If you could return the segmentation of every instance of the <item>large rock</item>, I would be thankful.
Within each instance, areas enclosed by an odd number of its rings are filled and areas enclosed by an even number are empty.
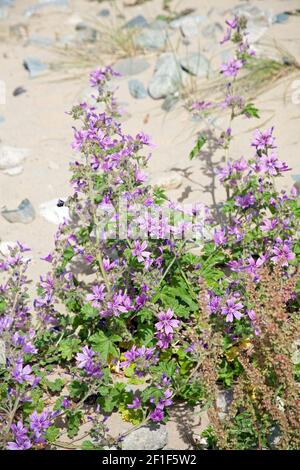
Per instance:
[[[122,450],[155,450],[162,449],[167,443],[167,433],[166,426],[160,425],[149,424],[141,427],[127,435],[124,439],[121,444]]]
[[[22,164],[29,155],[29,150],[24,148],[20,148],[8,146],[0,146],[0,171],[5,174],[12,176],[19,174],[24,170]]]
[[[134,57],[130,58],[127,58],[121,59],[113,65],[113,68],[123,76],[127,76],[136,75],[140,73],[141,73],[149,68],[149,64],[144,58],[140,57]]]
[[[207,76],[209,69],[209,62],[207,58],[200,53],[194,53],[182,59],[180,63],[182,68],[187,72],[195,76],[202,77]]]
[[[153,50],[157,50],[161,49],[165,46],[167,39],[167,33],[165,30],[153,29],[148,28],[144,29],[133,39],[135,46],[144,49]]]
[[[157,99],[164,98],[175,93],[180,87],[182,78],[181,68],[174,53],[167,52],[162,54],[159,58],[156,65],[154,74],[149,83],[148,87],[148,91],[150,95],[153,99]]]
[[[186,37],[191,37],[196,35],[199,34],[199,26],[206,20],[205,16],[198,15],[198,16],[187,15],[172,21],[170,25],[172,29],[180,29],[181,33]]]

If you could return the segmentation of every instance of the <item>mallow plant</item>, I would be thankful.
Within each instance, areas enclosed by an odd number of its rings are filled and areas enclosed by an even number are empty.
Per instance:
[[[226,188],[227,198],[223,204],[221,222],[200,203],[183,206],[168,200],[163,190],[149,185],[146,171],[152,145],[149,137],[141,131],[134,136],[125,133],[119,121],[120,113],[114,91],[116,73],[110,66],[91,72],[90,81],[95,90],[94,105],[81,103],[69,112],[75,122],[72,146],[79,156],[71,166],[72,195],[65,201],[58,201],[58,206],[66,205],[69,215],[58,228],[54,250],[43,258],[49,267],[48,273],[36,281],[36,297],[30,300],[26,273],[30,258],[30,248],[20,243],[11,248],[8,257],[0,261],[0,360],[0,443],[2,448],[14,450],[68,448],[100,449],[113,444],[121,447],[124,434],[112,439],[107,423],[110,413],[117,412],[133,426],[127,433],[146,423],[166,423],[172,409],[180,400],[191,406],[198,404],[209,413],[211,426],[203,433],[208,446],[215,448],[267,448],[274,444],[274,432],[278,448],[299,448],[299,362],[296,356],[299,308],[299,286],[297,279],[299,252],[299,203],[295,189],[289,194],[276,190],[275,181],[290,169],[278,156],[273,128],[255,132],[249,147],[250,158],[231,159],[232,121],[239,116],[246,119],[259,116],[256,108],[237,96],[236,77],[254,54],[247,41],[246,24],[242,17],[227,22],[228,29],[224,40],[233,40],[237,47],[236,55],[220,71],[229,78],[222,103],[194,105],[198,112],[206,112],[208,106],[229,108],[230,126],[216,139],[225,156],[225,165],[218,170],[219,182]],[[226,392],[231,398],[224,418],[218,407],[220,394]],[[192,152],[192,157],[201,157],[201,150],[207,139],[203,135]]]

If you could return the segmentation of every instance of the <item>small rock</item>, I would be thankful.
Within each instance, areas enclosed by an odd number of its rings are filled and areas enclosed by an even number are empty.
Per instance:
[[[274,24],[275,23],[281,24],[284,23],[289,20],[289,16],[288,14],[283,12],[284,13],[280,13],[276,15],[275,16],[273,20]]]
[[[271,431],[271,433],[268,437],[268,441],[269,447],[273,450],[277,449],[281,439],[281,434],[280,430],[278,426],[274,426]]]
[[[16,210],[9,210],[5,209],[1,211],[2,216],[10,223],[20,223],[27,224],[32,222],[35,218],[35,212],[34,208],[29,200],[30,199],[23,199]]]
[[[128,82],[128,85],[131,96],[135,98],[136,99],[143,99],[147,97],[148,95],[147,91],[144,85],[141,81],[134,79],[133,79]]]
[[[6,349],[4,340],[0,339],[0,365],[5,366],[6,364]]]
[[[0,116],[0,124],[4,122],[5,122],[5,117],[1,115]]]
[[[9,256],[11,252],[11,249],[13,249],[17,247],[19,245],[15,242],[8,241],[10,242],[1,242],[0,245],[0,254],[5,257]]]
[[[67,207],[63,206],[59,207],[58,204],[59,200],[65,201],[65,198],[57,198],[41,204],[40,204],[39,208],[39,212],[41,216],[47,220],[47,221],[57,225],[64,222],[65,219],[69,221],[69,210]]]
[[[97,36],[98,34],[97,30],[89,26],[84,23],[78,23],[75,28],[78,32],[77,36],[78,36],[79,41],[93,43],[97,40]]]
[[[46,64],[42,63],[39,59],[31,57],[25,59],[23,64],[24,64],[25,69],[29,71],[30,77],[33,78],[37,77],[43,74],[48,70],[49,66]]]
[[[157,19],[151,23],[150,28],[156,30],[166,30],[168,28],[168,24],[165,20],[161,19]]]
[[[133,39],[135,46],[141,48],[151,50],[155,50],[162,49],[165,45],[167,38],[167,32],[163,30],[157,30],[159,29],[154,30],[149,28],[142,31],[135,37]]]
[[[180,63],[182,68],[187,72],[195,76],[202,77],[207,75],[209,70],[209,63],[206,57],[199,53],[194,53],[189,56],[182,59]]]
[[[45,36],[35,35],[37,34],[33,35],[28,39],[28,44],[43,47],[49,47],[53,44],[53,40],[50,38]]]
[[[20,86],[16,88],[15,88],[12,94],[14,95],[12,96],[16,96],[15,97],[20,95],[24,93],[26,93],[26,89],[24,87]]]
[[[11,176],[15,175],[20,174],[23,170],[22,164],[29,155],[29,150],[24,148],[20,148],[7,146],[0,146],[0,171]]]
[[[25,17],[30,17],[43,11],[51,10],[55,10],[54,11],[63,9],[64,10],[69,7],[69,0],[39,0],[39,3],[31,6],[25,9],[23,13]]]
[[[162,107],[162,108],[164,111],[169,112],[173,109],[178,102],[179,100],[179,96],[170,95],[168,96],[167,96],[163,102]]]
[[[218,410],[218,414],[221,420],[225,419],[225,418],[233,399],[233,393],[231,389],[226,389],[228,390],[219,391],[216,403]]]
[[[108,17],[110,15],[110,11],[107,9],[102,9],[98,14],[98,16],[104,17]]]
[[[165,176],[160,176],[152,178],[154,179],[151,178],[150,182],[153,186],[157,186],[166,190],[176,189],[180,187],[181,186],[183,182],[183,177],[176,173],[172,173]]]
[[[134,75],[141,73],[149,68],[149,63],[144,59],[140,57],[131,57],[133,58],[129,58],[121,59],[117,62],[114,65],[114,69],[118,72],[124,77]]]
[[[180,66],[174,53],[167,52],[161,55],[158,60],[156,65],[154,74],[149,83],[148,90],[149,94],[153,99],[157,99],[164,98],[170,95],[175,93],[179,88],[181,83],[182,76]]]
[[[123,28],[130,28],[128,29],[135,28],[145,28],[149,26],[149,24],[143,15],[137,15],[126,23],[124,24]]]
[[[167,443],[167,433],[165,425],[152,425],[143,426],[132,432],[125,437],[121,444],[122,450],[155,450],[162,449]]]

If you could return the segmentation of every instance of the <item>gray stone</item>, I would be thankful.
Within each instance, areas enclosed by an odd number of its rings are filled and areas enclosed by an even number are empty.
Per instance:
[[[179,96],[170,95],[168,96],[167,96],[163,102],[162,107],[162,108],[164,111],[169,112],[173,109],[178,102],[179,100]]]
[[[188,15],[183,17],[182,17],[172,21],[170,25],[172,29],[180,29],[184,37],[191,37],[196,35],[199,34],[199,26],[205,21],[206,17],[200,15],[196,16]]]
[[[53,44],[53,40],[51,38],[34,34],[28,40],[28,44],[32,45],[36,45],[42,47],[48,47],[52,45]]]
[[[200,53],[194,53],[189,56],[182,59],[180,63],[182,68],[187,72],[195,76],[202,77],[207,75],[209,71],[209,62],[207,58]]]
[[[4,122],[5,122],[5,117],[1,115],[0,116],[0,124]]]
[[[214,39],[218,36],[223,32],[223,28],[221,24],[217,22],[211,24],[209,24],[202,28],[202,34],[205,38],[209,38]]]
[[[25,9],[23,13],[25,17],[30,17],[34,15],[43,11],[47,11],[48,9],[52,10],[56,10],[60,11],[62,9],[64,10],[70,6],[69,1],[70,0],[39,0],[39,3],[36,4],[29,7]]]
[[[143,426],[132,432],[125,437],[121,443],[122,450],[155,450],[162,449],[167,443],[167,435],[166,426],[162,425],[152,425]]]
[[[273,22],[274,16],[268,11],[251,4],[239,4],[232,9],[233,15],[244,16],[247,20],[247,32],[249,33],[248,37],[250,44],[256,42],[265,34],[269,27]]]
[[[29,72],[31,78],[34,78],[44,74],[48,69],[49,67],[48,65],[42,62],[38,59],[33,57],[29,57],[24,60],[24,66]]]
[[[219,391],[218,396],[216,401],[216,405],[218,410],[218,414],[221,420],[225,419],[226,415],[233,400],[233,391],[230,389],[225,390]]]
[[[289,20],[289,16],[288,14],[283,12],[284,13],[280,13],[276,15],[275,16],[273,20],[274,24],[275,23],[281,24],[284,23]]]
[[[274,426],[271,431],[271,433],[268,437],[268,443],[269,447],[273,450],[277,449],[281,439],[281,434],[280,430],[278,426]]]
[[[75,28],[78,33],[77,32],[77,37],[80,42],[85,42],[94,43],[97,39],[97,35],[98,33],[96,29],[89,26],[84,23],[78,23]]]
[[[143,15],[137,15],[126,23],[125,23],[123,27],[131,29],[132,28],[144,28],[149,26],[149,24],[148,22]]]
[[[110,11],[107,9],[102,9],[98,14],[98,16],[104,17],[108,17],[110,15]]]
[[[6,19],[8,15],[8,11],[9,7],[13,6],[14,2],[14,0],[0,0],[0,19]]]
[[[5,209],[1,211],[1,215],[10,223],[20,223],[27,224],[32,222],[35,218],[35,212],[34,208],[29,200],[30,199],[24,199],[19,205],[17,209],[13,210],[9,210]]]
[[[147,97],[148,95],[147,91],[144,85],[141,81],[134,79],[133,79],[129,81],[128,86],[131,96],[137,99],[143,99]]]
[[[163,30],[155,29],[149,29],[151,28],[143,30],[135,37],[133,39],[135,46],[145,49],[151,50],[155,50],[162,49],[165,45],[167,38],[167,32]]]
[[[24,87],[20,86],[18,87],[16,87],[13,92],[12,94],[15,98],[16,97],[24,93],[26,93],[26,89]]]
[[[140,73],[141,73],[149,68],[149,64],[144,58],[140,57],[131,57],[133,58],[128,58],[120,59],[119,61],[114,64],[113,68],[123,76],[127,76],[136,75]]]
[[[153,99],[157,99],[164,98],[170,95],[175,93],[179,88],[181,84],[182,76],[180,66],[174,53],[167,52],[162,54],[159,58],[156,65],[154,74],[149,83],[148,90],[149,94]]]
[[[158,19],[154,21],[150,24],[151,29],[158,30],[166,30],[168,27],[168,23],[165,21],[161,19]]]

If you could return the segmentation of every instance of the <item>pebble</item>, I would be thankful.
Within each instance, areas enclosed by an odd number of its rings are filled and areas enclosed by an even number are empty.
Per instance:
[[[34,78],[44,74],[48,69],[49,67],[48,65],[42,62],[38,59],[33,57],[29,57],[25,59],[23,64],[25,68],[29,73],[31,78]]]
[[[182,76],[180,66],[174,53],[168,52],[162,54],[159,58],[156,65],[154,74],[149,83],[148,87],[148,91],[150,95],[153,99],[157,99],[164,98],[175,93],[179,89],[181,82]]]
[[[0,124],[4,122],[5,122],[5,117],[1,115],[0,116]]]
[[[289,20],[289,15],[286,13],[280,13],[276,15],[275,16],[273,20],[274,24],[275,23],[281,24],[284,23]]]
[[[22,200],[17,209],[11,210],[9,210],[5,209],[1,211],[1,215],[10,223],[19,223],[28,224],[32,222],[35,218],[35,212],[34,208],[29,200],[30,199],[25,198],[27,199]]]
[[[123,27],[131,29],[132,28],[145,28],[149,26],[149,24],[148,22],[143,15],[137,15],[126,23],[125,23]]]
[[[12,176],[19,174],[24,170],[22,164],[29,155],[29,150],[24,148],[20,148],[8,146],[0,146],[0,171],[5,174]]]
[[[170,95],[168,96],[167,96],[163,102],[162,107],[162,108],[164,111],[169,112],[173,109],[178,102],[179,100],[179,96]]]
[[[156,50],[161,49],[165,46],[167,39],[167,32],[163,30],[154,29],[145,29],[140,32],[137,36],[132,39],[136,47],[151,50]]]
[[[176,173],[172,173],[165,176],[158,175],[157,178],[155,175],[154,177],[150,179],[150,184],[154,185],[152,186],[157,186],[161,188],[166,190],[170,190],[179,188],[182,185],[183,181],[183,177]]]
[[[69,214],[69,210],[68,208],[64,206],[58,207],[58,204],[57,206],[59,200],[65,201],[67,199],[65,198],[57,198],[41,204],[40,204],[39,208],[39,212],[41,216],[49,222],[58,225],[64,222],[65,219],[68,220],[70,219]]]
[[[195,76],[202,77],[207,75],[209,71],[209,62],[207,58],[201,54],[199,53],[194,53],[189,56],[182,59],[180,63],[182,68],[187,72]]]
[[[218,414],[221,420],[225,419],[225,418],[233,399],[233,393],[231,389],[227,389],[225,390],[219,391],[218,396],[216,400],[216,405],[218,409]]]
[[[130,58],[127,58],[121,59],[117,62],[113,66],[115,70],[125,77],[127,76],[136,75],[146,70],[151,66],[149,64],[144,58],[140,57],[134,57]]]
[[[78,33],[77,32],[77,37],[79,41],[92,43],[96,42],[98,33],[96,29],[89,26],[84,23],[78,23],[75,28]]]
[[[104,17],[108,17],[110,15],[110,11],[107,9],[102,9],[98,14],[98,16]]]
[[[165,425],[159,425],[149,424],[141,427],[127,435],[121,443],[122,450],[155,450],[162,449],[167,443],[167,431]]]
[[[63,9],[64,10],[70,6],[69,0],[39,0],[39,3],[36,4],[28,7],[24,10],[23,15],[26,17],[31,17],[31,16],[41,12],[41,11],[49,9],[59,10]]]
[[[128,85],[129,91],[132,97],[136,99],[143,99],[147,97],[148,95],[147,91],[144,85],[141,81],[135,79],[131,79],[128,83]]]
[[[24,87],[20,86],[16,88],[15,88],[12,94],[14,95],[12,96],[16,96],[15,97],[20,95],[24,93],[26,93],[26,89]]]

